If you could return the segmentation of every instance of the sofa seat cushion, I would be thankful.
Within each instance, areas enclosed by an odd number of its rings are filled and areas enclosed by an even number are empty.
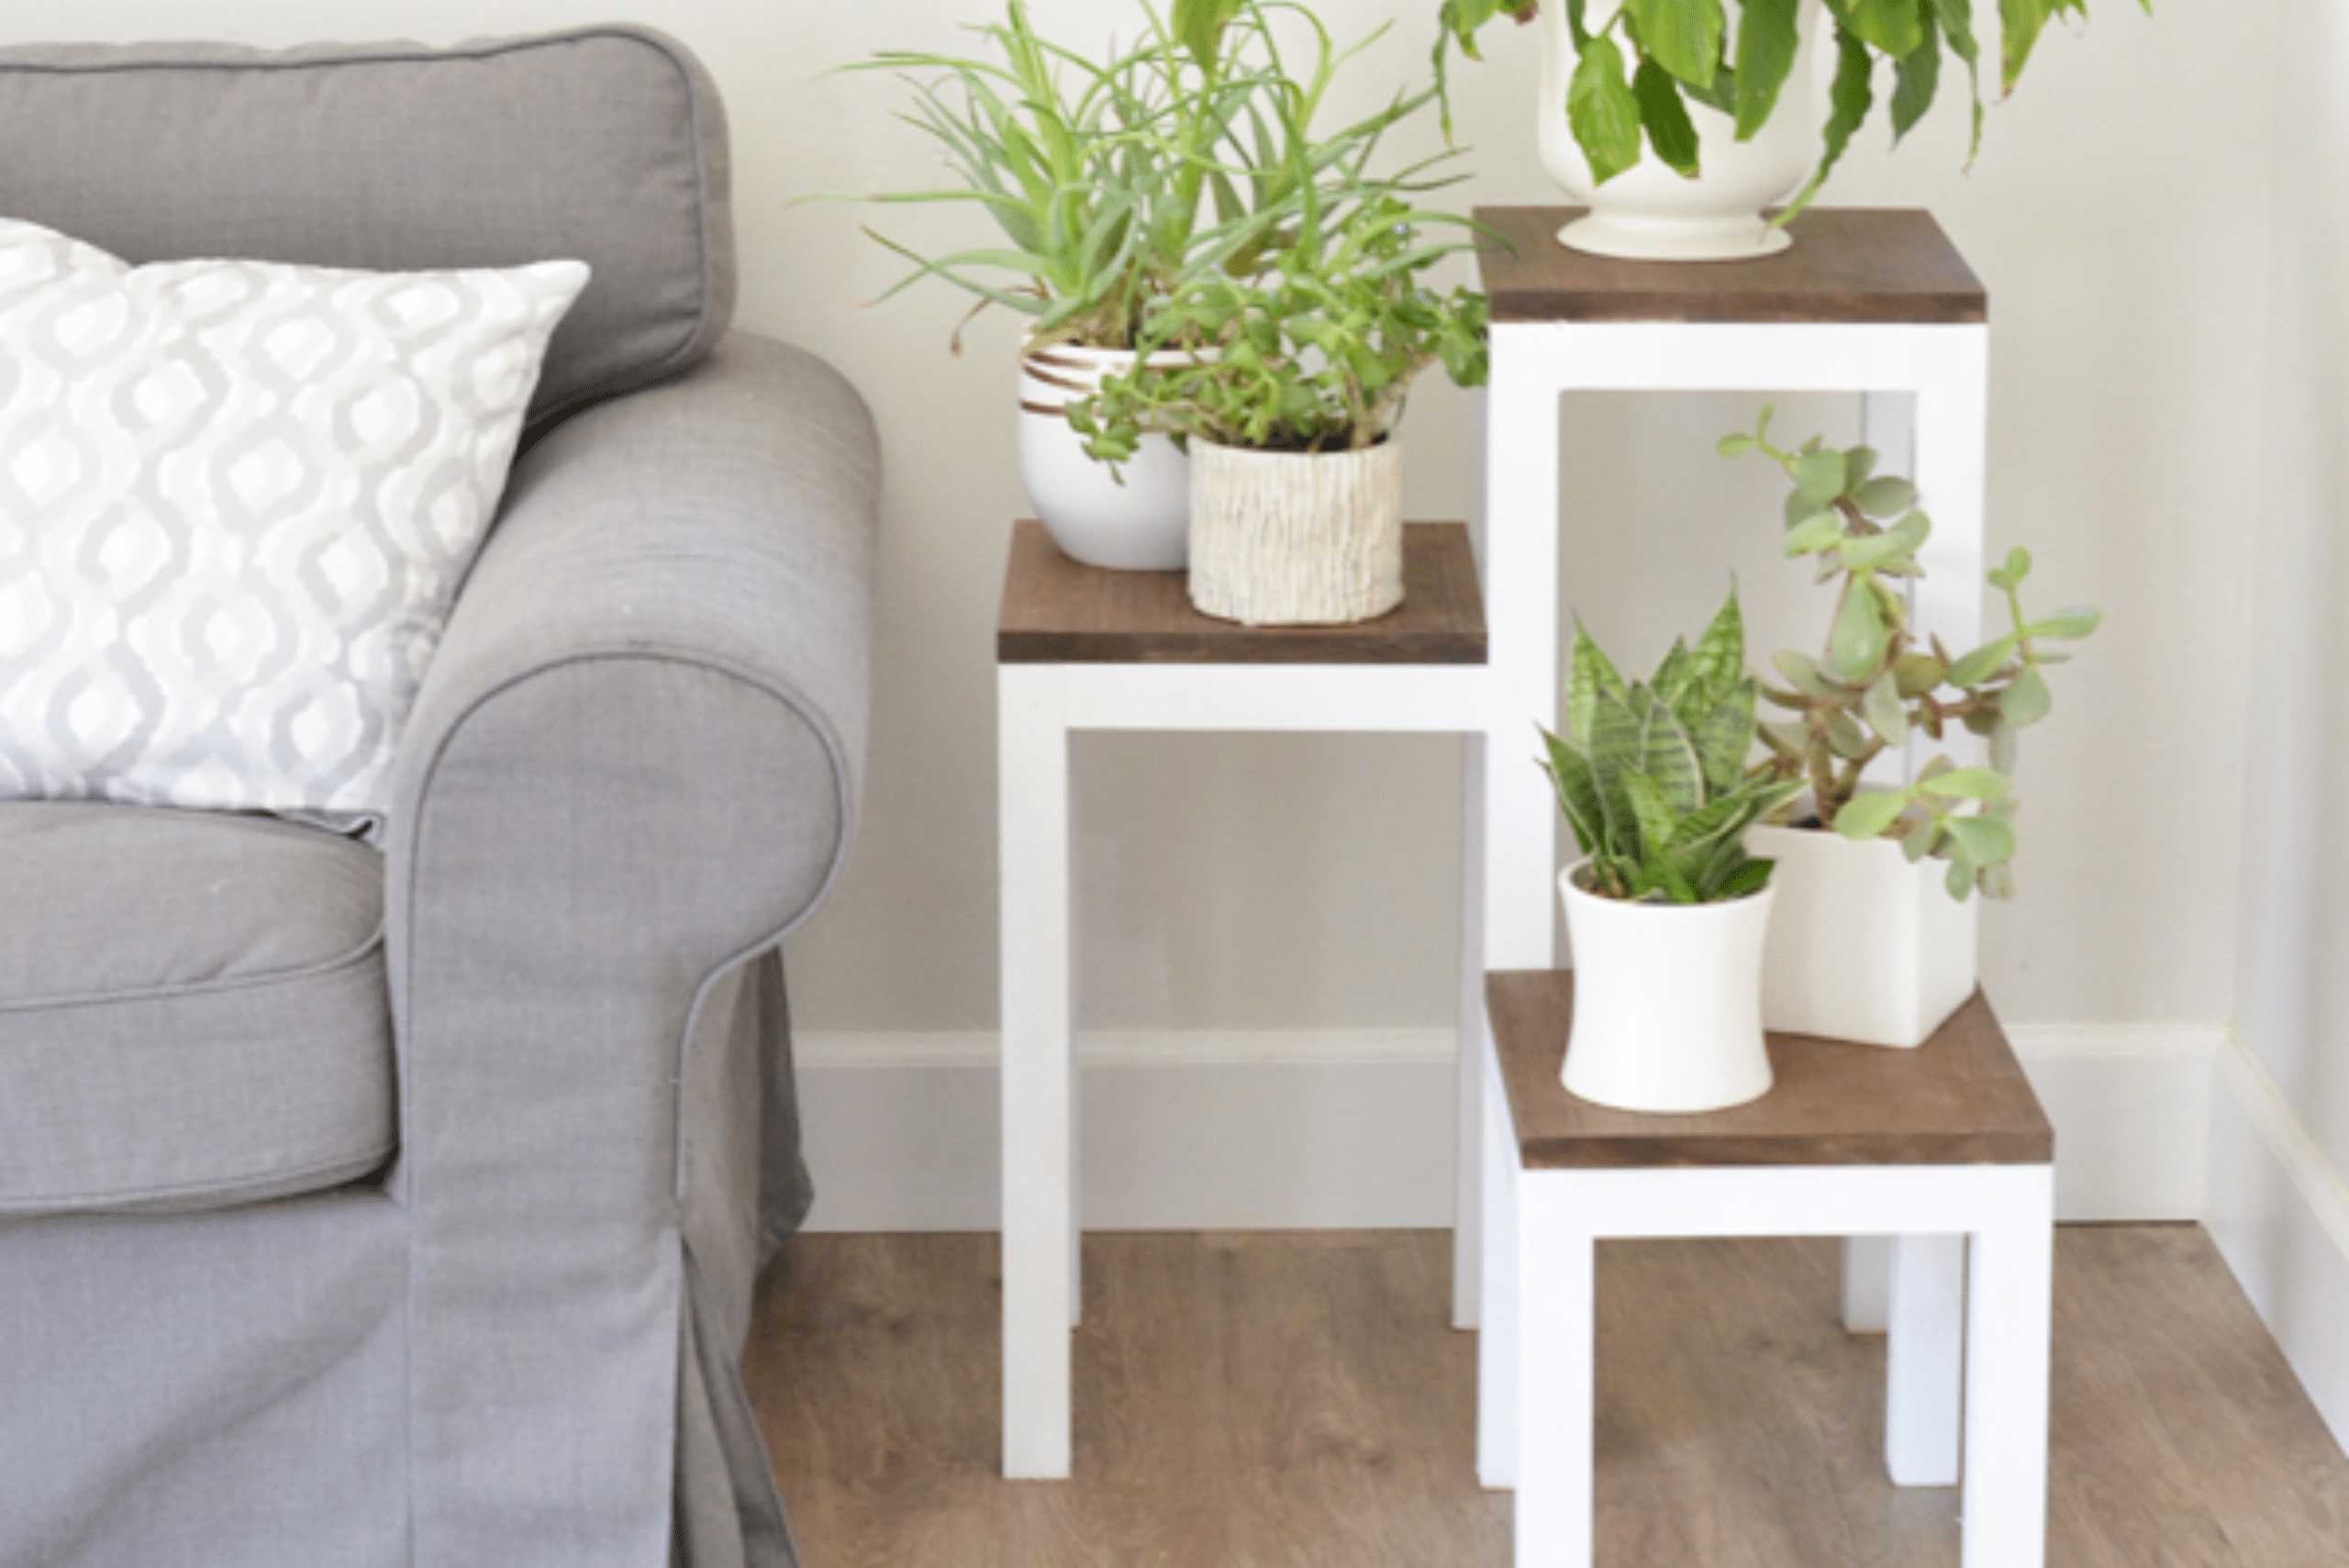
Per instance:
[[[0,1217],[212,1208],[336,1185],[384,1164],[395,1146],[393,1051],[382,950],[382,856],[350,839],[271,818],[82,803],[0,802]]]

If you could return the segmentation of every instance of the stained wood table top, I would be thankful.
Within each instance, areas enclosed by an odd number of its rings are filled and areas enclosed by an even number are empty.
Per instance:
[[[1570,1095],[1559,1083],[1572,1016],[1572,972],[1542,970],[1488,973],[1486,996],[1523,1165],[1528,1169],[1653,1168],[1672,1166],[2045,1163],[2053,1160],[2054,1133],[1996,1018],[1979,990],[1928,1041],[1913,1050],[1885,1049],[1775,1033],[1767,1038],[1776,1084],[1768,1094],[1744,1106],[1699,1114],[1641,1114],[1603,1107]]]
[[[1080,564],[1061,552],[1041,523],[1025,519],[1015,524],[998,625],[997,659],[1003,663],[1047,663],[1475,664],[1486,662],[1486,625],[1473,551],[1463,523],[1417,523],[1405,526],[1405,599],[1396,609],[1374,620],[1342,627],[1250,628],[1204,616],[1190,604],[1183,572],[1116,572]]]
[[[1923,210],[1810,208],[1790,224],[1794,245],[1773,257],[1716,262],[1662,262],[1611,259],[1572,250],[1556,242],[1556,230],[1582,209],[1562,207],[1482,207],[1475,217],[1507,242],[1484,239],[1477,257],[1494,322],[1980,323],[1987,320],[1987,292],[1932,216]]]

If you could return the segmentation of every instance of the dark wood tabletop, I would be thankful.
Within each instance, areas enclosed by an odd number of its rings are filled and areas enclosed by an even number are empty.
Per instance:
[[[1981,323],[1987,320],[1987,291],[1931,215],[1921,210],[1810,208],[1791,223],[1792,247],[1768,258],[1709,262],[1628,261],[1586,254],[1559,245],[1555,231],[1582,209],[1561,207],[1483,207],[1474,217],[1499,237],[1482,240],[1477,260],[1495,322]]]
[[[1698,1114],[1639,1114],[1600,1106],[1568,1094],[1560,1082],[1571,1021],[1573,982],[1571,971],[1495,972],[1486,977],[1486,1000],[1523,1164],[1527,1169],[1647,1168],[1675,1166],[2044,1163],[2053,1160],[2054,1133],[1996,1018],[1979,990],[1929,1040],[1913,1050],[1887,1049],[1773,1033],[1767,1040],[1776,1084],[1765,1095],[1743,1106]]]
[[[1083,565],[1062,553],[1040,522],[1025,519],[1015,524],[998,624],[997,658],[1002,663],[1305,663],[1478,664],[1486,660],[1486,636],[1478,579],[1464,524],[1418,523],[1405,525],[1405,598],[1397,608],[1371,621],[1339,627],[1251,628],[1205,616],[1190,605],[1184,573],[1114,571]]]

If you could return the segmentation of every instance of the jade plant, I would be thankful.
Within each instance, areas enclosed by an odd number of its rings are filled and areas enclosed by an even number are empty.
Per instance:
[[[1835,450],[1815,437],[1791,450],[1771,444],[1766,405],[1754,431],[1722,438],[1723,456],[1759,452],[1779,465],[1792,484],[1785,511],[1785,554],[1816,561],[1819,582],[1839,584],[1828,639],[1820,657],[1785,650],[1772,661],[1786,685],[1761,684],[1761,695],[1792,717],[1758,726],[1774,775],[1807,788],[1820,825],[1855,841],[1896,836],[1912,864],[1931,856],[1947,862],[1945,884],[1951,895],[2012,896],[2017,736],[2049,713],[2052,699],[2044,671],[2070,656],[2054,645],[2086,639],[2098,628],[2099,611],[2075,606],[2035,619],[2025,614],[2020,591],[2032,566],[2029,551],[2017,547],[1987,577],[2009,612],[2009,629],[1962,655],[1911,635],[1903,581],[1923,575],[1916,557],[1932,526],[1908,479],[1877,472],[1878,455],[1865,445]],[[1987,764],[1960,765],[1944,753],[1931,758],[1897,789],[1861,791],[1863,776],[1873,760],[1920,734],[1936,743],[1962,730],[1987,741]]]
[[[1742,614],[1733,590],[1693,648],[1676,640],[1650,681],[1628,684],[1579,625],[1571,660],[1565,738],[1544,729],[1546,763],[1559,804],[1588,862],[1582,885],[1598,895],[1638,902],[1691,904],[1723,902],[1757,892],[1767,884],[1774,862],[1747,855],[1742,840],[1749,828],[1793,798],[1802,786],[1768,767],[1748,769],[1757,725],[1757,682],[1744,675]]]
[[[1601,184],[1641,161],[1644,151],[1687,177],[1699,173],[1698,139],[1688,106],[1700,104],[1732,118],[1738,140],[1751,139],[1774,111],[1797,56],[1802,0],[1545,0],[1563,6],[1579,55],[1564,105],[1571,132]],[[1982,41],[1995,10],[1998,35],[1998,73],[2001,95],[2013,92],[2046,25],[2057,17],[2087,17],[2087,0],[1824,0],[1836,58],[1821,161],[1809,182],[1775,221],[1786,222],[1806,206],[1876,106],[1878,65],[1892,68],[1888,113],[1896,143],[1919,123],[1937,97],[1943,71],[1953,60],[1967,71],[1973,120],[1969,154],[1979,145],[1983,121]],[[1532,20],[1544,0],[1441,0],[1435,61],[1440,83],[1450,48],[1475,59],[1479,29],[1505,16],[1520,24]]]

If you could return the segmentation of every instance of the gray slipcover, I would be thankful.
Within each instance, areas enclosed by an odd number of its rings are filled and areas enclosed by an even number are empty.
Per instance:
[[[726,330],[733,290],[722,116],[704,72],[676,43],[638,28],[606,28],[435,50],[403,45],[264,52],[214,45],[0,49],[0,207],[139,260],[219,252],[387,269],[584,256],[596,279],[557,338],[500,519],[462,592],[404,740],[384,849],[256,818],[34,802],[0,806],[0,1564],[7,1568],[772,1568],[796,1560],[738,1373],[755,1271],[806,1211],[778,942],[829,890],[852,835],[864,749],[870,547],[879,470],[869,415],[839,376],[805,352]]]

